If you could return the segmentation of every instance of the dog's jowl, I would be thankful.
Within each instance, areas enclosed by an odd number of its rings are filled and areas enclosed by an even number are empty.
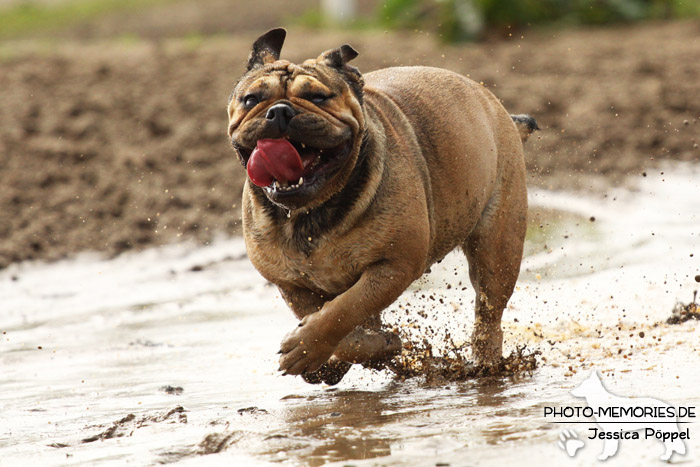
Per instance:
[[[399,337],[381,329],[380,314],[417,278],[454,248],[461,248],[469,261],[469,277],[476,291],[475,324],[471,343],[476,365],[495,365],[502,356],[501,314],[514,289],[519,270],[526,227],[527,204],[522,140],[538,127],[531,117],[511,117],[489,90],[454,72],[428,67],[395,67],[362,74],[348,63],[359,54],[347,44],[296,65],[279,58],[286,31],[274,28],[254,42],[246,70],[233,89],[228,107],[229,133],[235,150],[248,175],[243,194],[244,237],[250,259],[263,276],[276,286],[301,323],[281,342],[280,369],[287,374],[302,375],[309,382],[337,383],[353,362],[367,364],[388,358],[402,348]]]

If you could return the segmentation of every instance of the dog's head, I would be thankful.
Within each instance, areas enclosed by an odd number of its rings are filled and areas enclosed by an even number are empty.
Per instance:
[[[364,134],[364,120],[362,106],[363,79],[359,71],[347,63],[359,54],[349,45],[326,51],[316,58],[297,65],[278,58],[287,32],[280,28],[270,30],[254,42],[248,61],[247,70],[237,83],[230,97],[228,108],[229,123],[228,132],[237,155],[246,169],[251,183],[263,190],[269,200],[288,210],[320,205],[343,187],[357,161]]]

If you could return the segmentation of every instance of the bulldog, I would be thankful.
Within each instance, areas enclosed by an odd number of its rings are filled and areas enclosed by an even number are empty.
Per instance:
[[[280,372],[302,376],[309,383],[336,384],[353,363],[372,364],[401,351],[401,338],[382,329],[380,315],[414,281],[454,248],[461,248],[469,262],[469,278],[476,292],[475,321],[471,343],[475,365],[493,366],[502,359],[501,315],[515,287],[521,262],[526,225],[527,202],[523,142],[538,125],[527,115],[510,116],[496,97],[483,86],[453,72],[431,67],[394,67],[363,74],[348,64],[359,53],[346,44],[298,64],[279,59],[286,32],[280,28],[270,30],[255,41],[244,73],[235,86],[228,101],[228,133],[236,153],[247,172],[242,205],[243,232],[249,258],[263,277],[278,287],[283,298],[300,322],[281,342]]]

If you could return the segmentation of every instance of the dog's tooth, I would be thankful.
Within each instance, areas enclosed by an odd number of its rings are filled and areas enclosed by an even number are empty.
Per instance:
[[[304,180],[303,177],[300,177],[298,181],[298,185],[300,186],[303,185]]]
[[[307,146],[303,143],[301,143],[301,147],[305,149],[306,147]]]

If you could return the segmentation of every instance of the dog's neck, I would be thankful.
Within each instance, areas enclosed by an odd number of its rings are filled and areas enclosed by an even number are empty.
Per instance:
[[[376,135],[371,129],[363,130],[362,140],[355,165],[343,188],[332,196],[324,203],[312,209],[300,209],[286,213],[279,218],[284,225],[282,229],[292,247],[308,255],[314,250],[314,243],[308,239],[317,239],[331,231],[341,235],[344,230],[350,230],[363,215],[370,206],[374,198],[373,194],[378,187],[383,169],[383,160],[378,160],[372,155],[380,153],[378,146],[384,140]]]

